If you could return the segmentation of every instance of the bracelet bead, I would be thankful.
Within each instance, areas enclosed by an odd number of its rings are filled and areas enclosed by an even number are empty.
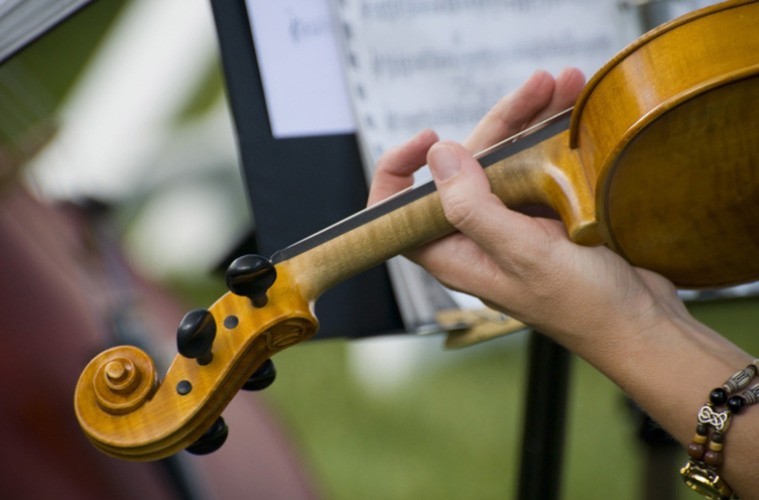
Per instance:
[[[709,398],[710,402],[715,406],[720,406],[724,404],[727,400],[728,395],[725,389],[720,387],[721,388],[716,388],[711,391]]]
[[[693,443],[700,444],[705,444],[707,441],[707,437],[706,435],[702,435],[697,433],[698,434],[695,434],[692,440]]]
[[[693,442],[688,445],[687,452],[690,457],[698,460],[702,459],[706,451],[705,445]]]
[[[741,396],[731,396],[727,402],[727,406],[730,411],[735,414],[739,414],[743,410],[746,405],[746,400]]]
[[[703,462],[709,466],[717,468],[723,464],[724,458],[722,452],[715,451],[711,450],[707,450],[704,454],[703,458]]]
[[[759,401],[759,383],[750,388],[745,391],[742,395],[747,405],[751,405]]]
[[[723,443],[717,442],[711,441],[708,446],[709,450],[717,452],[722,451],[723,447]]]
[[[747,386],[750,381],[757,375],[757,367],[755,363],[752,363],[745,368],[734,373],[725,383],[722,387],[726,390],[728,394],[733,393]]]
[[[724,435],[729,425],[732,415],[742,413],[746,407],[759,401],[759,383],[739,394],[735,394],[746,387],[759,373],[759,358],[745,368],[736,372],[720,387],[714,388],[709,394],[708,403],[701,407],[697,416],[697,425],[695,434],[687,449],[687,453],[691,458],[680,471],[685,483],[693,490],[703,494],[709,498],[726,499],[734,498],[732,488],[719,476],[718,469],[724,462]]]

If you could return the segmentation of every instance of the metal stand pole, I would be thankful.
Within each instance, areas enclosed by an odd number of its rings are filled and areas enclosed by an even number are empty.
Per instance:
[[[529,345],[529,360],[526,407],[524,416],[521,467],[518,490],[518,498],[526,500],[549,500],[559,498],[561,479],[561,469],[564,445],[570,354],[566,349],[539,333],[532,332]]]

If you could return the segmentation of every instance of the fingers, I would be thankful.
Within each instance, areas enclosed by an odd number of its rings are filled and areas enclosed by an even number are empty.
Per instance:
[[[431,146],[438,141],[438,137],[434,131],[428,129],[421,132],[404,144],[384,154],[378,162],[368,199],[368,205],[372,205],[412,185],[414,172],[426,163],[426,154]]]
[[[537,123],[550,117],[573,106],[578,96],[585,86],[585,78],[582,72],[575,68],[566,68],[556,77],[554,91],[551,100],[544,110],[540,112],[532,119],[531,124]]]
[[[567,68],[554,79],[547,71],[537,71],[521,86],[514,92],[502,98],[477,125],[464,143],[471,152],[480,151],[517,133],[529,125],[539,122],[572,106],[577,96],[584,86],[585,82],[583,74],[575,68]]]
[[[546,236],[541,229],[536,230],[536,220],[522,214],[509,210],[497,196],[492,193],[489,182],[482,168],[464,147],[451,142],[441,142],[431,148],[427,158],[443,207],[446,217],[458,230],[476,243],[488,254],[494,256],[518,254],[515,245],[534,244],[533,235],[542,238]],[[504,238],[504,227],[508,227],[515,235],[515,239]]]
[[[465,146],[472,152],[477,152],[495,143],[520,131],[525,124],[529,122],[538,111],[546,107],[550,101],[554,90],[555,82],[550,74],[542,70],[536,72],[514,92],[503,97],[496,104],[475,127],[471,134],[464,142]]]
[[[486,173],[467,149],[457,143],[441,142],[431,147],[427,158],[446,218],[459,232],[419,249],[408,255],[448,287],[471,294],[498,305],[501,310],[515,312],[515,296],[526,290],[525,283],[540,287],[535,283],[545,279],[546,273],[535,266],[535,262],[544,262],[543,254],[551,251],[553,241],[564,237],[560,222],[536,219],[508,209],[492,191]]]
[[[501,99],[477,125],[464,144],[472,152],[480,151],[517,133],[527,126],[545,119],[571,106],[584,86],[584,77],[580,71],[572,67],[561,72],[555,79],[546,71],[537,71],[515,92]],[[439,138],[432,130],[424,130],[405,144],[388,152],[379,160],[368,198],[368,205],[372,205],[412,185],[414,172],[424,165],[427,151]]]

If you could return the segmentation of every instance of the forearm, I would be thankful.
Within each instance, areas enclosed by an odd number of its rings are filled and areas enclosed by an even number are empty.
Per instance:
[[[723,337],[685,314],[673,314],[653,328],[638,329],[633,322],[612,332],[599,332],[583,337],[571,337],[568,347],[593,365],[617,384],[685,447],[690,443],[695,433],[697,412],[707,400],[710,390],[721,385],[729,376],[750,364],[753,358]],[[744,498],[755,498],[759,489],[759,473],[755,461],[755,443],[759,441],[759,405],[747,407],[740,415],[734,415],[725,439],[724,464],[720,469],[722,477]]]
[[[458,232],[407,254],[448,287],[480,297],[488,305],[533,326],[588,361],[622,388],[685,447],[695,435],[697,413],[709,396],[709,392],[752,361],[751,356],[692,318],[678,298],[672,284],[660,275],[633,267],[605,247],[581,247],[568,240],[565,228],[556,220],[536,218],[509,210],[492,192],[487,176],[466,147],[448,142],[435,144],[435,135],[427,131],[380,161],[372,190],[372,201],[383,199],[410,184],[413,171],[421,165],[424,152],[446,217]],[[478,149],[504,137],[545,113],[560,111],[556,107],[575,98],[578,80],[571,71],[551,84],[544,73],[534,76],[521,90],[497,105],[467,142],[470,149]],[[745,499],[759,491],[759,468],[753,469],[757,454],[751,443],[759,441],[759,403],[734,418],[725,443],[724,477]]]

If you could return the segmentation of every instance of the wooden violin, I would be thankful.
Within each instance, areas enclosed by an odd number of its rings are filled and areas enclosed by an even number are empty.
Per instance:
[[[495,192],[510,208],[539,203],[552,207],[561,217],[572,241],[585,245],[605,244],[633,264],[663,274],[679,286],[697,288],[725,286],[759,279],[759,31],[759,1],[734,0],[695,11],[645,34],[614,57],[590,80],[573,109],[486,151],[480,158]],[[108,455],[131,460],[154,460],[189,447],[209,431],[223,434],[216,422],[226,405],[251,375],[276,352],[315,335],[318,323],[312,312],[313,303],[325,291],[349,277],[405,251],[451,233],[432,183],[407,191],[359,213],[275,254],[270,260],[255,256],[244,256],[231,264],[226,277],[230,290],[207,310],[192,311],[179,325],[179,353],[161,381],[150,357],[132,346],[115,347],[92,359],[81,375],[75,394],[75,410],[82,428],[93,444]]]

